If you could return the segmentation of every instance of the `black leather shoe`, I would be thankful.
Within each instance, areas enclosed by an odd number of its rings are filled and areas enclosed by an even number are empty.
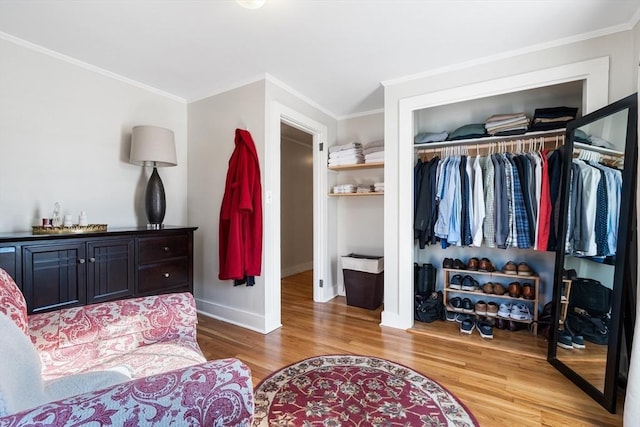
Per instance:
[[[464,263],[459,259],[455,259],[453,262],[453,268],[456,269],[462,270],[466,270],[466,264]]]
[[[446,269],[450,269],[453,268],[453,260],[450,258],[446,258],[443,260],[442,267]]]

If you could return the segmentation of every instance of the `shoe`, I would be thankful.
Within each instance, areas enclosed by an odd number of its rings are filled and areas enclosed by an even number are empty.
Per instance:
[[[512,305],[509,303],[503,303],[499,305],[499,310],[497,314],[498,317],[509,318],[511,313]]]
[[[455,269],[462,270],[466,270],[466,265],[459,259],[455,259],[453,262],[453,268]]]
[[[475,321],[472,319],[466,319],[461,322],[460,327],[460,332],[463,333],[467,334],[471,334],[475,328]]]
[[[475,313],[479,315],[487,315],[487,305],[484,301],[480,300],[481,301],[477,301],[475,305]]]
[[[488,322],[480,320],[476,321],[476,326],[481,337],[484,338],[489,339],[493,339],[493,328]]]
[[[512,261],[508,261],[504,266],[502,270],[503,273],[506,274],[513,275],[517,275],[517,265]]]
[[[470,299],[468,298],[464,298],[462,301],[462,310],[467,313],[473,313],[474,307],[474,306]]]
[[[482,258],[479,262],[478,269],[479,271],[486,272],[494,272],[495,270],[494,266],[488,258]]]
[[[455,317],[455,321],[458,323],[462,323],[464,320],[469,319],[473,319],[473,316],[469,314],[463,313],[457,313]]]
[[[508,292],[510,297],[515,298],[519,298],[521,295],[521,284],[518,282],[511,282],[508,287]]]
[[[462,287],[463,278],[460,274],[455,274],[451,279],[449,286],[450,289],[455,289],[460,290]]]
[[[494,302],[488,302],[486,308],[486,315],[490,317],[496,317],[499,311],[498,305]]]
[[[522,303],[518,303],[513,305],[509,316],[511,319],[523,321],[528,321],[532,320],[532,315],[527,305]]]
[[[476,291],[478,288],[478,282],[472,277],[468,275],[463,278],[462,283],[462,290],[469,291]]]
[[[583,349],[585,348],[584,339],[582,335],[571,335],[572,343],[573,348],[579,349]]]
[[[532,269],[530,268],[528,264],[524,262],[520,262],[517,267],[517,275],[522,276],[531,276],[534,274]]]
[[[568,332],[563,330],[559,330],[558,333],[557,343],[559,347],[570,350],[571,349],[573,349],[573,342],[572,337]]]
[[[452,311],[447,310],[446,313],[446,320],[451,322],[455,322],[457,313]]]
[[[479,262],[478,258],[474,257],[473,257],[469,259],[467,265],[467,269],[472,271],[476,271],[478,270]]]
[[[498,283],[494,283],[493,286],[493,293],[496,295],[502,295],[506,292],[505,287]]]
[[[450,258],[446,258],[443,260],[442,267],[446,269],[450,269],[453,268],[453,260]]]
[[[529,284],[523,284],[522,287],[521,291],[522,297],[526,299],[531,300],[535,299],[535,291],[533,285]]]
[[[457,309],[461,309],[462,307],[462,299],[459,297],[454,297],[449,300],[449,304],[454,308]]]
[[[489,282],[482,286],[482,291],[486,294],[493,294],[494,292],[493,287],[494,287],[493,283]]]
[[[496,320],[495,326],[499,329],[501,330],[508,329],[509,325],[509,321],[506,319],[498,317]]]
[[[527,327],[527,324],[512,320],[509,320],[508,323],[508,329],[511,331],[518,331],[523,329]]]

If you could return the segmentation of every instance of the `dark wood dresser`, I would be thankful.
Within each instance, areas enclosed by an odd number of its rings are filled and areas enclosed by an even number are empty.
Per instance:
[[[188,291],[193,293],[193,233],[198,227],[167,226],[158,230],[149,230],[145,228],[114,228],[103,232],[72,234],[34,235],[27,233],[10,233],[0,234],[0,266],[12,276],[24,294],[30,314],[118,299],[164,293]]]

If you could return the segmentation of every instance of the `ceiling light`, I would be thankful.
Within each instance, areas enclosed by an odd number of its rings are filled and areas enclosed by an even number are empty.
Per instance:
[[[267,0],[237,0],[235,1],[243,7],[249,9],[257,9],[263,6],[266,1]]]

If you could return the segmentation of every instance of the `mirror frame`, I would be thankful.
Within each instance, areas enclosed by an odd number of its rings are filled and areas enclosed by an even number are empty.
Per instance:
[[[629,96],[573,121],[569,122],[566,129],[564,171],[570,170],[574,145],[574,137],[576,129],[626,109],[628,110],[623,177],[619,223],[611,306],[610,334],[608,343],[604,387],[604,391],[601,391],[571,368],[557,358],[557,343],[561,304],[553,304],[552,324],[550,328],[547,359],[552,365],[610,412],[615,414],[618,381],[620,344],[622,335],[623,299],[627,293],[625,277],[627,269],[628,257],[627,250],[632,239],[632,231],[636,226],[630,223],[635,206],[637,151],[637,125],[638,121],[637,100],[637,92]],[[564,243],[557,248],[554,274],[553,301],[560,302],[562,291],[562,272],[565,258]],[[562,214],[568,211],[569,173],[563,173],[561,187],[563,196],[560,203],[559,228],[563,243],[567,230],[567,215]]]

